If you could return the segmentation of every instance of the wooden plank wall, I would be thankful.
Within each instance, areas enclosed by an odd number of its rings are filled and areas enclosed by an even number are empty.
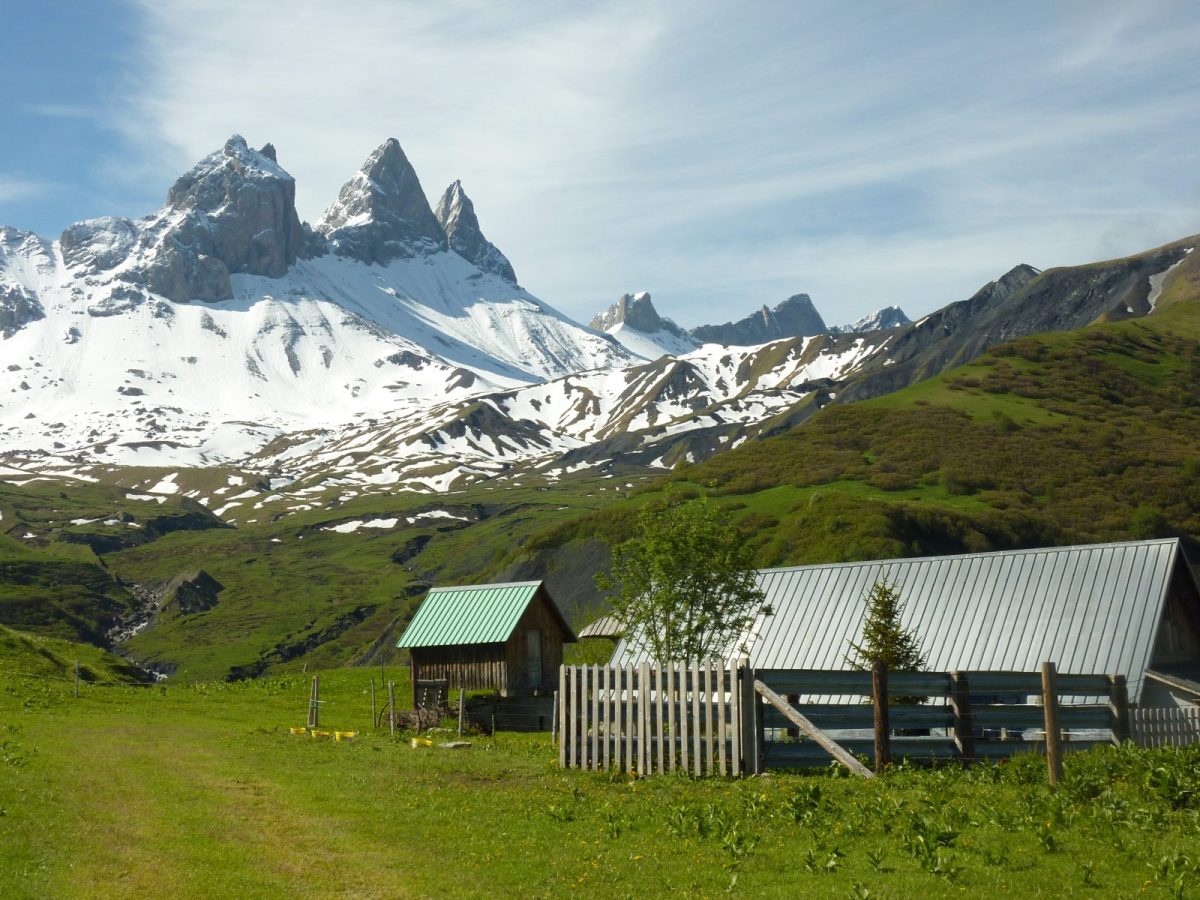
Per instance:
[[[509,683],[504,643],[423,648],[411,648],[412,678],[416,680],[444,680],[448,682],[450,690],[507,690]]]
[[[614,769],[640,775],[662,772],[685,771],[700,776],[737,776],[745,770],[746,732],[743,725],[744,686],[739,679],[739,671],[714,664],[699,664],[688,667],[651,668],[644,664],[622,668],[595,665],[562,667],[559,680],[559,758],[561,766],[598,770]]]
[[[1165,707],[1137,709],[1132,711],[1133,738],[1139,746],[1153,748],[1171,746],[1184,746],[1200,743],[1200,707]]]

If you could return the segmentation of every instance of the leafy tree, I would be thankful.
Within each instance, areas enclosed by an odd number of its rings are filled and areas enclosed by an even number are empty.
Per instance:
[[[760,614],[772,612],[757,584],[751,550],[726,513],[704,498],[643,508],[638,515],[635,536],[613,547],[612,571],[595,576],[599,589],[616,592],[611,596],[612,612],[626,625],[626,635],[638,635],[653,658],[661,662],[686,662],[719,659],[732,648],[745,652],[745,647],[734,643],[746,633]]]
[[[861,643],[850,642],[850,652],[845,655],[845,660],[854,670],[869,671],[877,661],[885,663],[889,671],[922,671],[927,661],[921,650],[919,638],[913,633],[902,628],[901,619],[904,608],[899,591],[895,585],[884,581],[874,583],[864,600],[867,606]]]

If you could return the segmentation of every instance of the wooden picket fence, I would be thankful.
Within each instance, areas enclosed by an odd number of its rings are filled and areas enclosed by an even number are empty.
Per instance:
[[[1132,711],[1132,724],[1133,738],[1140,747],[1153,748],[1171,746],[1183,746],[1200,743],[1200,707],[1175,707],[1173,708],[1150,708],[1136,709]]]
[[[1104,743],[1118,743],[1132,737],[1125,678],[1119,675],[1061,674],[1048,662],[1041,672],[976,671],[900,673],[817,670],[754,670],[745,662],[736,668],[716,664],[664,667],[562,666],[555,718],[560,766],[637,773],[684,771],[697,775],[737,776],[781,768],[828,765],[832,756],[857,774],[870,776],[860,758],[880,766],[893,759],[970,761],[1006,757],[1029,749],[1046,753],[1054,778],[1061,776],[1061,753]],[[925,697],[922,703],[897,704],[895,698]]]
[[[642,664],[622,668],[596,665],[560,667],[557,723],[560,766],[597,770],[614,768],[643,776],[652,772],[684,771],[697,775],[737,776],[754,769],[746,762],[754,744],[752,729],[753,717],[742,714],[753,706],[753,689],[747,670],[708,664],[662,668]]]

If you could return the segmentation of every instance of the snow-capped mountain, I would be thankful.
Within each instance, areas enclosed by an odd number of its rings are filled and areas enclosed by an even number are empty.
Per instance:
[[[833,334],[858,333],[864,333],[891,329],[911,324],[911,320],[898,306],[887,306],[876,311],[849,324],[838,326],[829,326],[828,331]]]
[[[502,254],[482,236],[470,201],[457,182],[444,197],[446,231],[427,203],[415,173],[394,139],[383,144],[345,185],[316,228],[308,229],[295,215],[295,182],[279,165],[271,145],[255,152],[237,135],[174,183],[163,209],[141,220],[104,218],[71,225],[56,242],[10,228],[0,229],[0,398],[0,440],[9,451],[44,451],[98,462],[203,464],[238,458],[284,432],[341,425],[357,418],[544,380],[577,371],[630,364],[637,360],[612,339],[584,328],[516,285]]]
[[[648,293],[628,294],[586,328],[520,288],[510,261],[486,237],[459,181],[447,188],[434,212],[399,144],[390,139],[374,151],[312,228],[298,219],[294,183],[269,144],[256,151],[236,135],[173,184],[162,209],[140,220],[101,218],[71,225],[56,242],[4,226],[0,234],[0,475],[19,479],[43,474],[89,478],[121,466],[232,466],[263,477],[247,496],[193,494],[233,521],[308,508],[330,489],[345,497],[372,490],[444,490],[467,481],[533,472],[551,480],[579,469],[664,468],[797,423],[827,403],[881,394],[968,360],[996,343],[1036,331],[1076,328],[1096,319],[1150,314],[1179,278],[1195,278],[1194,238],[1111,263],[1044,272],[1021,265],[972,296],[911,324],[893,307],[848,326],[828,329],[806,294],[735,322],[686,331],[656,312]],[[178,482],[159,473],[145,487],[170,493]]]
[[[665,355],[678,356],[696,349],[703,344],[669,319],[661,317],[655,309],[648,291],[624,295],[603,313],[596,315],[588,325],[595,330],[608,333],[631,352],[647,360],[653,360]]]

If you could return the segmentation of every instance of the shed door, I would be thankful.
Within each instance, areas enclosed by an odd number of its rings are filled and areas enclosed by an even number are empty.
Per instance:
[[[540,689],[542,685],[542,629],[532,628],[527,631],[527,666],[529,685],[532,689]]]

